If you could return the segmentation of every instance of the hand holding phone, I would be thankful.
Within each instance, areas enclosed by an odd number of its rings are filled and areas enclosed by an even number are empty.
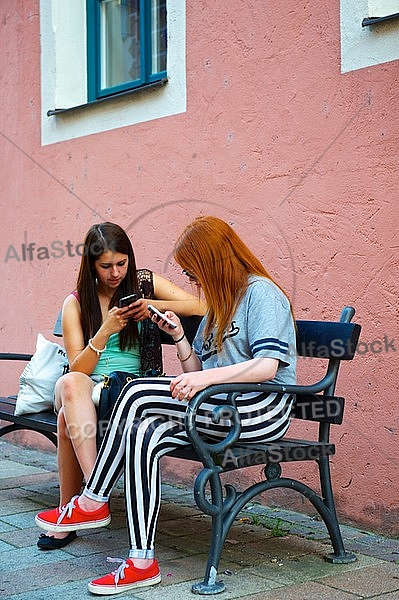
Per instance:
[[[133,294],[123,297],[119,300],[119,308],[123,308],[128,306],[138,300],[140,297],[137,293],[133,293]]]
[[[177,327],[178,326],[163,313],[150,304],[148,307],[149,312],[153,315],[154,314],[167,323],[172,329],[176,329]]]

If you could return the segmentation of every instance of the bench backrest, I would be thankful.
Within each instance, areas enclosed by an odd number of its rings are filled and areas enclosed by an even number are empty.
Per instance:
[[[331,359],[338,358],[341,360],[352,360],[354,356],[360,333],[360,325],[353,323],[332,322],[316,321],[297,321],[297,353],[302,357]]]

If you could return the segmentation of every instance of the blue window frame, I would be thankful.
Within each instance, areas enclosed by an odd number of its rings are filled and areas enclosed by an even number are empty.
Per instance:
[[[87,0],[87,8],[88,101],[92,102],[102,98],[165,80],[167,73],[166,57],[167,45],[166,14],[166,0]]]

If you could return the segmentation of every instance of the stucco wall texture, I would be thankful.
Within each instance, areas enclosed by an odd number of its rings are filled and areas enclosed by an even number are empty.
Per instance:
[[[125,226],[133,242],[139,264],[156,270],[183,286],[189,286],[170,257],[174,240],[185,225],[198,214],[214,214],[230,222],[290,295],[298,319],[336,319],[344,305],[353,305],[363,332],[357,357],[342,367],[337,393],[347,398],[345,423],[332,431],[338,446],[332,472],[340,520],[395,535],[399,534],[398,365],[398,126],[398,61],[340,74],[340,19],[338,2],[234,0],[219,2],[186,0],[187,62],[187,111],[183,114],[41,147],[39,1],[2,0],[0,8],[1,69],[0,137],[1,217],[0,257],[2,286],[0,318],[0,351],[33,352],[38,331],[52,339],[52,327],[65,295],[74,288],[79,260],[75,250],[91,224],[108,219]],[[166,480],[191,482],[196,467],[170,460],[163,463]],[[15,393],[20,367],[2,365],[0,393]],[[307,511],[312,509],[287,492],[261,500]],[[300,379],[307,382],[316,377],[307,361],[300,365]],[[52,251],[51,244],[58,241],[58,256],[47,259],[37,253],[39,247]],[[173,351],[166,350],[167,372],[179,371]],[[255,480],[261,476],[259,468],[237,474],[238,479]],[[23,260],[21,244],[36,243],[31,259]],[[308,482],[314,482],[315,466],[299,465]],[[20,434],[23,443],[43,444],[36,435]],[[302,428],[294,424],[291,433],[296,436]]]

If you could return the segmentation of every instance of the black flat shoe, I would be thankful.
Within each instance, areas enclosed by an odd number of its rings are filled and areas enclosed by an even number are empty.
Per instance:
[[[60,549],[64,547],[73,541],[77,537],[76,532],[72,531],[65,538],[59,539],[52,536],[48,536],[44,533],[40,534],[39,539],[36,545],[42,550],[51,550]]]

